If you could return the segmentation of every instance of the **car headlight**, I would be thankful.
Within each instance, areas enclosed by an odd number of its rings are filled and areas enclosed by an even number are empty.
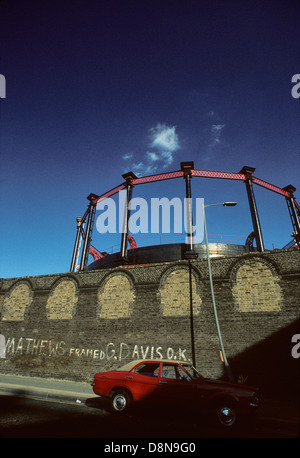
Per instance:
[[[253,395],[255,396],[251,399],[250,404],[250,406],[257,407],[259,406],[259,399],[257,395]]]

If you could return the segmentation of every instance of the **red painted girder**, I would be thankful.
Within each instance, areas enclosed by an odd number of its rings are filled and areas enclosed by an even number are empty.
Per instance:
[[[159,174],[137,178],[132,180],[132,184],[135,185],[152,182],[160,181],[165,180],[182,177],[185,175],[182,171],[173,171],[175,172],[171,172]]]
[[[192,170],[191,172],[192,176],[196,176],[210,178],[230,179],[237,180],[245,180],[245,176],[244,174],[236,173],[222,172],[214,171],[196,170]]]
[[[238,173],[224,172],[217,171],[195,170],[191,170],[191,175],[197,177],[212,178],[225,179],[245,181],[245,174]],[[160,181],[177,178],[184,177],[184,171],[174,171],[165,173],[153,175],[137,178],[132,180],[132,185],[137,185],[147,183]],[[281,188],[253,176],[252,177],[252,182],[260,186],[287,197],[289,196],[289,193]],[[99,202],[99,201],[109,197],[126,188],[126,182],[117,186],[109,191],[98,197],[95,201],[95,203]],[[296,201],[295,203],[299,211],[299,206]]]
[[[252,179],[253,183],[275,192],[284,196],[287,197],[289,196],[289,193],[286,191],[276,186],[262,180],[253,176],[252,175]]]
[[[213,171],[209,171],[191,170],[192,176],[196,176],[210,178],[230,179],[235,180],[245,180],[246,178],[244,174],[237,173],[219,172]],[[263,187],[286,197],[288,197],[289,193],[281,188],[253,176],[251,176],[253,183]]]
[[[126,186],[123,182],[123,184],[119,185],[107,192],[100,196],[96,199],[95,198],[95,203],[98,203],[99,201],[107,198],[126,188]]]
[[[128,241],[131,249],[133,249],[137,248],[137,245],[135,240],[129,233],[128,235]]]

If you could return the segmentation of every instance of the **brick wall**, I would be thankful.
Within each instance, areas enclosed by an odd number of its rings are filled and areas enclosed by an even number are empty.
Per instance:
[[[107,270],[7,279],[1,279],[0,300],[0,332],[6,339],[6,358],[0,358],[0,368],[3,373],[80,380],[89,382],[95,372],[117,367],[133,359],[150,358],[191,359],[189,266],[187,261],[136,266],[124,266]],[[300,363],[291,356],[291,337],[300,331],[300,311],[299,307],[300,287],[300,256],[298,251],[290,250],[277,251],[211,259],[216,301],[225,350],[235,376],[272,389],[283,389],[283,376],[276,375],[286,371],[290,392],[299,382],[296,366]],[[220,358],[220,348],[214,319],[206,259],[192,261],[192,291],[196,357],[197,368],[207,377],[219,377],[223,376],[223,364]]]

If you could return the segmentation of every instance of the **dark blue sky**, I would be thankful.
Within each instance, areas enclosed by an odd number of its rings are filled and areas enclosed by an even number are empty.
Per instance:
[[[194,161],[196,169],[238,172],[245,165],[256,167],[255,176],[281,187],[291,183],[299,189],[300,114],[298,101],[291,96],[292,76],[300,71],[300,2],[296,0],[177,0],[144,1],[94,0],[35,0],[0,0],[0,73],[6,77],[6,98],[0,100],[1,259],[0,276],[9,277],[63,272],[69,269],[76,229],[75,217],[83,215],[87,206],[86,196],[91,192],[101,194],[122,182],[122,173],[132,170],[139,176],[179,169],[181,161]],[[193,196],[204,197],[206,203],[233,200],[239,201],[234,209],[215,208],[208,210],[208,233],[240,236],[241,244],[252,230],[244,184],[223,180],[193,179]],[[255,191],[265,242],[268,247],[281,247],[289,241],[292,228],[284,198],[256,186]],[[135,187],[134,194],[144,197],[184,196],[184,181],[173,180],[165,183]],[[118,237],[105,239],[94,231],[93,244],[100,250],[120,241]]]

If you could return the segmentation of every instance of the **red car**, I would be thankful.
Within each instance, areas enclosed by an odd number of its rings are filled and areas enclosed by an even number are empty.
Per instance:
[[[258,392],[256,388],[236,383],[207,379],[201,376],[190,363],[166,360],[135,360],[119,369],[95,374],[92,385],[94,393],[108,399],[110,404],[110,410],[115,413],[125,413],[133,404],[138,405],[149,403],[154,404],[167,404],[171,406],[196,408],[201,411],[209,410],[220,424],[226,426],[234,426],[239,414],[249,414],[258,408]]]

